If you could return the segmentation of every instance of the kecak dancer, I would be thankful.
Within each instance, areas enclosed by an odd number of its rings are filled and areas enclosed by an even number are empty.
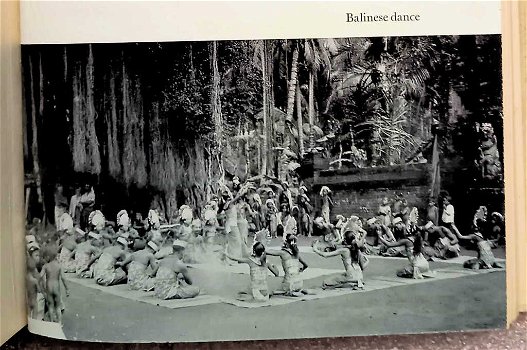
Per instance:
[[[89,222],[92,227],[91,233],[92,232],[99,235],[102,241],[103,246],[107,247],[112,245],[114,241],[114,237],[115,235],[113,231],[106,227],[106,221],[104,216],[102,212],[98,210],[94,210],[89,215]]]
[[[424,247],[424,252],[427,256],[443,259],[448,259],[458,257],[460,254],[460,248],[457,237],[447,228],[443,226],[435,226],[430,220],[424,227],[424,242],[431,242],[432,247]]]
[[[152,241],[159,245],[163,243],[163,237],[160,228],[160,220],[159,216],[155,210],[151,209],[148,213],[147,221],[148,225],[147,234],[147,239],[148,241]]]
[[[76,232],[73,234],[67,234],[63,237],[61,242],[59,245],[59,249],[60,253],[59,254],[58,259],[63,269],[63,271],[67,273],[76,271],[76,263],[74,259],[74,252],[77,247],[77,243],[80,242],[81,237]]]
[[[267,255],[276,256],[280,257],[283,269],[285,274],[281,286],[281,291],[275,291],[274,294],[281,294],[283,293],[288,296],[296,296],[301,295],[298,293],[308,294],[308,291],[303,288],[303,281],[300,273],[308,267],[307,263],[303,260],[298,249],[296,235],[288,234],[280,251],[265,250]]]
[[[137,290],[150,291],[154,289],[154,280],[153,276],[155,276],[158,268],[158,265],[155,260],[154,254],[159,251],[158,245],[152,241],[147,243],[146,248],[135,252],[129,255],[124,261],[116,263],[116,266],[124,267],[128,265],[127,285],[133,290]],[[151,270],[151,273],[146,272],[149,266]]]
[[[99,255],[103,245],[102,240],[100,235],[90,231],[85,241],[78,243],[74,251],[75,269],[77,276],[85,278],[93,278],[93,267],[91,264],[92,258],[93,258]]]
[[[183,251],[187,245],[186,241],[176,240],[173,243],[173,253],[160,261],[154,282],[154,292],[156,297],[164,300],[173,299],[183,299],[192,298],[198,295],[200,291],[198,287],[194,286],[191,278],[185,265],[181,261]]]
[[[361,257],[360,248],[356,241],[355,236],[349,231],[345,233],[344,246],[330,252],[322,251],[314,242],[313,247],[313,251],[317,254],[325,258],[340,256],[342,260],[345,269],[345,273],[324,280],[322,288],[324,289],[341,288],[350,287],[354,289],[364,289],[363,273],[363,269],[366,266],[361,266]]]
[[[125,250],[129,244],[123,237],[119,237],[116,242],[116,245],[110,246],[103,249],[99,256],[92,258],[91,263],[96,262],[93,268],[93,275],[97,284],[105,286],[109,286],[119,284],[125,282],[127,277],[125,272],[121,267],[117,267],[116,262],[126,260],[126,254]]]
[[[252,253],[250,257],[246,258],[239,258],[227,255],[227,257],[235,261],[248,264],[250,269],[250,292],[240,292],[238,296],[239,299],[244,301],[253,300],[260,302],[268,300],[270,295],[267,279],[267,272],[268,268],[275,276],[278,276],[278,270],[272,265],[268,265],[266,259],[265,246],[260,242],[256,241],[253,245]]]
[[[131,224],[131,221],[128,214],[126,210],[121,210],[117,215],[116,222],[118,229],[116,235],[125,239],[129,242],[129,246],[139,246],[141,245],[139,241],[143,241],[139,236],[138,231],[133,228]]]

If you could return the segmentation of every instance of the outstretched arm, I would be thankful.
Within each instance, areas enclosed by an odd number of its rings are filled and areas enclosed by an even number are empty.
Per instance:
[[[408,239],[402,239],[398,241],[394,242],[389,242],[385,240],[382,236],[379,236],[379,240],[385,245],[388,247],[392,247],[405,246],[411,243],[410,242]]]
[[[275,256],[282,256],[283,252],[284,251],[270,250],[266,250],[266,254],[268,255]]]
[[[249,264],[250,262],[250,260],[246,258],[237,258],[230,255],[226,253],[225,255],[230,259],[236,261],[240,263],[245,263]]]
[[[340,248],[334,251],[330,252],[326,252],[322,251],[318,248],[315,246],[313,246],[313,251],[320,256],[324,257],[325,258],[342,255],[341,254],[344,249],[342,248]]]

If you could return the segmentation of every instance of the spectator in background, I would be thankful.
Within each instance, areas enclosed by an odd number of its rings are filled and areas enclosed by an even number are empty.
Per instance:
[[[80,211],[78,210],[78,206],[81,195],[81,187],[77,185],[75,187],[75,193],[70,199],[69,211],[68,211],[73,220],[75,226],[79,226],[80,224]]]
[[[82,189],[78,204],[78,207],[80,211],[80,222],[82,229],[86,229],[89,225],[89,217],[91,213],[94,209],[95,201],[95,195],[93,187],[87,182]]]
[[[427,216],[426,220],[432,222],[434,226],[437,226],[439,222],[439,210],[433,198],[430,198],[428,202],[427,212]]]
[[[453,232],[459,237],[461,235],[455,224],[454,217],[455,219],[455,211],[454,207],[451,203],[451,199],[450,196],[446,196],[443,201],[443,210],[441,220],[444,226],[451,230]]]
[[[403,206],[402,199],[403,201],[403,195],[402,193],[398,193],[397,195],[396,193],[395,200],[393,205],[392,214],[393,218],[400,217]]]
[[[59,218],[59,217],[62,213],[60,209],[58,209],[62,206],[68,207],[68,201],[63,192],[63,185],[59,183],[56,186],[54,197],[55,206],[54,211],[54,222],[56,226]]]

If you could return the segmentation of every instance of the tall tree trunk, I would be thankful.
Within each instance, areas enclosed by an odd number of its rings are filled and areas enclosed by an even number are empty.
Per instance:
[[[31,122],[32,136],[31,149],[33,165],[33,173],[36,184],[37,189],[38,201],[42,206],[43,214],[42,222],[45,222],[46,216],[46,212],[43,198],[41,177],[39,157],[38,138],[37,107],[35,101],[34,81],[33,74],[33,69],[32,60],[30,56],[29,62],[30,82],[31,90],[30,94],[31,98]],[[40,95],[42,98],[42,82],[39,78],[39,85]],[[39,68],[41,73],[41,59],[40,61]],[[41,107],[39,109],[39,115],[41,114]],[[40,106],[42,106],[43,106],[43,102],[40,102]]]
[[[286,116],[286,120],[292,124],[293,119],[293,115],[295,100],[296,89],[297,85],[297,81],[298,63],[299,53],[298,48],[294,47],[292,62],[291,75],[289,82],[288,93],[287,111]]]
[[[296,88],[296,100],[297,118],[298,140],[298,144],[299,154],[300,158],[303,158],[304,154],[304,150],[303,129],[302,111],[301,104],[301,94],[298,82],[297,81]]]
[[[211,98],[212,114],[215,130],[215,152],[217,156],[218,161],[218,165],[220,168],[223,175],[223,159],[220,152],[223,142],[222,114],[221,111],[220,88],[220,76],[218,67],[218,63],[217,42],[213,40],[212,45],[212,69],[213,73],[212,82],[212,89]]]
[[[270,155],[271,140],[272,134],[272,126],[273,122],[271,104],[271,91],[272,87],[270,81],[270,74],[272,73],[269,69],[269,55],[267,41],[263,39],[262,44],[262,63],[263,97],[263,119],[264,137],[262,151],[263,158],[262,165],[262,171],[264,175],[272,175],[272,163]]]
[[[309,89],[308,102],[309,124],[309,146],[311,150],[315,147],[314,132],[313,125],[314,127],[314,113],[315,115],[314,106],[314,75],[312,71],[310,71],[309,74]]]

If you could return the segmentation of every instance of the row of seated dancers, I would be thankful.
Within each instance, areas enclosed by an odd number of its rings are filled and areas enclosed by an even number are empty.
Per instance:
[[[111,234],[106,228],[105,218],[98,210],[90,215],[91,230],[87,233],[70,227],[62,231],[58,245],[48,243],[43,250],[41,269],[36,268],[35,252],[41,248],[34,235],[26,235],[29,256],[28,269],[29,290],[28,299],[34,299],[40,288],[44,293],[50,321],[60,321],[62,301],[61,284],[68,290],[63,273],[75,273],[80,277],[94,279],[97,284],[105,286],[127,283],[131,290],[153,291],[155,296],[163,300],[193,298],[201,292],[194,284],[185,263],[191,262],[197,250],[207,246],[207,241],[199,241],[191,230],[165,231],[154,221],[146,240],[132,232],[126,211],[121,211],[117,218],[118,229]],[[315,224],[328,231],[322,239],[313,241],[313,252],[324,258],[341,257],[344,273],[324,279],[322,288],[364,288],[363,271],[368,264],[367,254],[375,254],[393,256],[400,255],[408,258],[409,265],[396,273],[400,277],[415,278],[434,277],[428,262],[432,257],[447,258],[459,255],[459,239],[470,240],[476,244],[479,256],[466,262],[465,266],[473,269],[499,267],[491,249],[491,243],[478,231],[466,236],[429,222],[422,226],[417,225],[418,214],[415,209],[406,224],[399,218],[394,219],[392,228],[404,233],[404,237],[395,237],[391,229],[374,218],[367,220],[367,229],[376,233],[373,242],[366,240],[366,234],[360,218],[353,216],[348,219],[341,217],[335,225],[328,224],[323,220],[315,220]],[[278,277],[278,269],[267,261],[267,255],[280,257],[284,273],[281,289],[273,293],[294,296],[313,293],[304,288],[301,272],[308,267],[297,246],[297,236],[284,232],[282,249],[270,250],[265,247],[267,235],[263,232],[255,235],[251,246],[241,239],[237,255],[225,247],[217,262],[230,261],[248,264],[250,271],[250,287],[248,291],[240,294],[238,298],[266,301],[271,294],[267,282],[268,270]],[[434,245],[428,244],[430,236],[437,236]]]

